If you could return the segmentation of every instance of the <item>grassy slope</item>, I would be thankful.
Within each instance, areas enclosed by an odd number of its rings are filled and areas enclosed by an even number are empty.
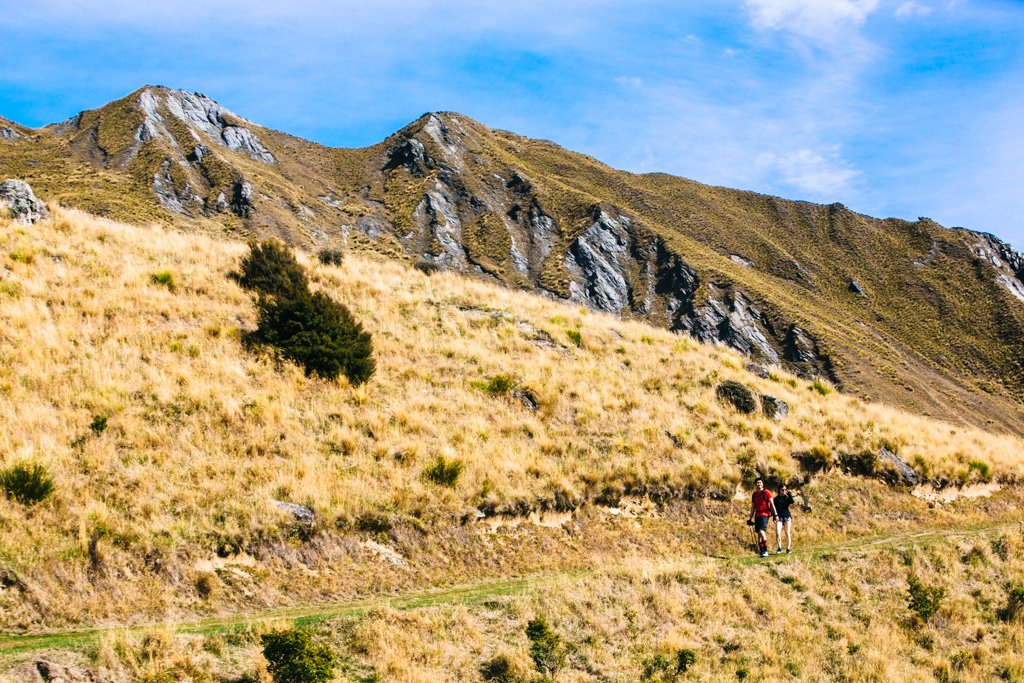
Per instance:
[[[822,397],[796,378],[761,380],[748,375],[734,352],[700,346],[667,332],[446,274],[430,278],[392,261],[351,252],[340,269],[308,263],[314,283],[348,305],[374,336],[379,371],[369,384],[357,389],[306,378],[296,368],[243,350],[238,333],[254,324],[251,299],[228,278],[245,247],[200,236],[132,227],[58,210],[55,219],[29,227],[0,223],[4,279],[0,283],[0,457],[4,466],[23,460],[43,462],[60,486],[54,499],[31,509],[0,498],[0,560],[23,586],[0,593],[5,628],[228,610],[246,605],[277,605],[521,572],[582,567],[628,552],[660,554],[731,545],[746,503],[730,499],[736,484],[754,468],[785,479],[803,477],[791,453],[816,447],[850,453],[887,444],[931,475],[976,482],[985,464],[997,479],[1012,481],[1024,475],[1021,441],[943,424],[834,393]],[[830,475],[804,487],[817,509],[801,532],[818,538],[1011,515],[1016,495],[1011,490],[988,506],[933,510],[908,494],[893,495],[881,482]],[[793,413],[782,423],[737,413],[714,400],[714,386],[731,377],[789,401]],[[452,489],[429,482],[423,473],[440,455],[463,462],[465,470]],[[511,395],[490,396],[480,385],[503,373],[536,398],[535,413]],[[271,505],[275,499],[311,505],[319,518],[311,534]],[[622,499],[645,509],[637,520],[611,517],[597,504]],[[405,564],[391,564],[369,540],[402,554]],[[151,282],[152,273],[170,271],[174,288]],[[89,428],[96,415],[109,418],[105,432]],[[476,507],[490,512],[489,521],[474,525]],[[572,344],[568,331],[579,331],[582,347]]]
[[[463,179],[470,192],[481,192],[492,171],[516,169],[526,175],[569,239],[585,224],[592,205],[604,201],[619,206],[665,238],[710,283],[737,287],[754,295],[762,309],[777,318],[797,322],[815,334],[833,360],[845,390],[944,419],[1019,433],[1024,427],[1018,400],[1024,391],[1024,352],[1016,341],[1024,332],[1024,311],[966,251],[957,234],[926,220],[913,223],[864,217],[837,206],[820,206],[709,186],[662,174],[635,175],[613,170],[591,158],[571,153],[549,142],[529,140],[457,117],[469,134],[470,158]],[[427,182],[396,170],[385,178],[379,173],[389,141],[360,150],[332,149],[249,124],[279,161],[269,166],[213,146],[226,163],[257,186],[256,209],[246,222],[225,212],[212,218],[185,218],[159,207],[148,183],[163,157],[177,154],[155,142],[143,147],[139,158],[125,166],[126,152],[136,146],[132,132],[138,113],[127,106],[136,93],[85,115],[79,132],[49,128],[32,132],[31,139],[0,142],[0,174],[27,178],[42,197],[119,220],[190,228],[236,236],[276,235],[304,245],[341,241],[339,226],[349,226],[350,239],[402,260],[409,257],[389,233],[372,242],[351,227],[363,216],[385,215],[397,226],[406,226]],[[485,217],[465,229],[466,247],[488,272],[515,287],[525,283],[508,267],[506,235]],[[552,259],[541,278],[550,289],[560,292],[560,261]],[[870,298],[860,299],[846,289],[853,278],[862,284]],[[757,269],[742,268],[728,258],[735,253],[756,263]],[[814,282],[801,281],[796,263],[814,273]],[[205,181],[192,171],[191,186],[202,194]],[[436,158],[444,157],[426,136],[420,135]],[[419,131],[422,119],[392,138]],[[182,132],[182,150],[194,143]],[[333,207],[319,198],[324,195],[341,204]]]

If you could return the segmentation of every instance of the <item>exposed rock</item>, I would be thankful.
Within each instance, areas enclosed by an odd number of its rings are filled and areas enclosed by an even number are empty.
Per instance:
[[[30,224],[49,217],[49,213],[46,207],[34,194],[31,187],[25,181],[14,179],[8,179],[0,183],[0,208],[6,208],[12,217],[24,224]]]
[[[765,333],[766,319],[762,314],[742,292],[733,292],[725,291],[709,286],[710,295],[706,304],[696,309],[685,319],[678,322],[678,328],[688,332],[701,341],[710,343],[723,342],[745,354],[761,359],[771,364],[780,363],[780,355]]]
[[[733,262],[746,268],[754,268],[754,263],[740,256],[735,254],[731,254],[730,258]]]
[[[787,417],[789,413],[789,407],[786,402],[774,396],[763,394],[761,397],[761,402],[762,410],[766,417],[772,419],[781,420]]]
[[[630,289],[624,274],[627,257],[629,220],[623,217],[616,221],[602,210],[595,222],[573,242],[565,258],[566,267],[583,282],[570,282],[570,298],[588,303],[599,310],[621,313],[629,302]]]
[[[814,361],[818,356],[816,344],[813,340],[803,329],[796,325],[791,325],[788,330],[784,341],[785,357],[789,361],[797,363],[809,363]]]
[[[38,660],[34,663],[36,671],[43,681],[50,683],[100,683],[105,680],[96,677],[90,672],[84,669],[59,664],[45,660]]]
[[[855,294],[860,297],[867,298],[867,294],[861,285],[855,280],[851,280],[849,284],[848,288],[850,292]]]
[[[769,369],[761,365],[751,363],[746,365],[746,370],[752,374],[762,379],[769,379],[771,375]]]
[[[1017,252],[1008,244],[991,234],[964,230],[969,245],[979,258],[993,267],[996,272],[996,280],[1020,301],[1024,302],[1024,255]]]
[[[716,394],[719,399],[732,405],[741,412],[746,413],[753,413],[757,408],[757,400],[754,392],[742,383],[732,380],[727,380],[719,385],[716,390]]]
[[[154,89],[149,88],[144,91],[140,97],[140,102],[147,113],[147,120],[143,125],[151,128],[151,137],[158,133],[163,120],[158,115],[158,96],[171,114],[204,133],[217,142],[232,150],[242,152],[254,159],[269,164],[275,161],[274,157],[262,144],[256,135],[250,129],[243,126],[226,122],[229,118],[239,122],[243,120],[202,93],[191,93],[181,90]]]
[[[253,187],[248,181],[243,179],[234,185],[232,198],[230,204],[232,211],[237,215],[244,218],[248,217],[253,206]]]
[[[314,511],[307,507],[297,504],[289,502],[274,500],[273,505],[282,511],[290,513],[296,521],[305,524],[313,524],[315,517]]]
[[[23,137],[23,136],[12,128],[4,126],[5,127],[0,127],[0,139],[12,140]]]
[[[896,454],[885,448],[881,448],[878,453],[878,459],[880,464],[883,469],[883,475],[887,471],[892,474],[888,477],[891,483],[901,484],[908,487],[912,487],[916,486],[921,482],[921,478],[912,467]]]

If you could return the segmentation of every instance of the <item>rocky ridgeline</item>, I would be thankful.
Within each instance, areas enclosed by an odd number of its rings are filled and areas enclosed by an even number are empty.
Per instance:
[[[372,238],[391,232],[408,252],[427,264],[492,277],[506,284],[531,287],[542,293],[585,305],[594,310],[639,317],[710,343],[722,343],[767,364],[783,365],[805,376],[830,375],[830,362],[819,350],[816,340],[793,322],[767,315],[746,292],[708,280],[667,244],[664,239],[618,207],[604,203],[594,203],[583,226],[564,226],[522,170],[497,164],[475,151],[484,146],[477,132],[454,114],[428,114],[392,138],[379,165],[385,186],[419,184],[423,190],[406,224],[379,210],[376,217],[359,219],[354,228]]]
[[[0,209],[6,210],[11,217],[25,224],[29,224],[49,217],[49,212],[46,207],[35,195],[31,187],[25,181],[14,179],[8,179],[0,183]]]

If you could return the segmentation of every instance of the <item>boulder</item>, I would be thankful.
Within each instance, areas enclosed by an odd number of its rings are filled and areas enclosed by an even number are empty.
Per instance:
[[[769,369],[762,365],[751,363],[746,365],[745,369],[749,372],[762,379],[769,379],[771,375]]]
[[[282,511],[290,513],[294,517],[295,521],[305,524],[312,524],[316,515],[313,510],[307,507],[297,504],[289,502],[274,500],[273,505]]]
[[[851,280],[848,287],[849,291],[863,298],[867,298],[867,295],[860,283],[855,280]]]
[[[762,410],[766,417],[772,419],[781,420],[787,417],[789,413],[789,407],[786,402],[774,396],[763,394],[761,397],[761,402]]]
[[[895,453],[883,447],[879,450],[878,455],[879,464],[893,476],[888,477],[891,483],[901,484],[908,487],[912,487],[921,483],[921,478],[913,468]]]
[[[12,128],[4,126],[6,127],[0,127],[0,139],[12,140],[23,137],[19,133]]]
[[[92,673],[84,669],[60,664],[45,660],[38,660],[34,663],[36,671],[41,679],[48,683],[98,683],[104,679],[95,678]]]
[[[732,405],[741,412],[746,413],[753,413],[757,408],[757,398],[753,391],[743,384],[737,381],[727,380],[719,385],[716,390],[717,397],[722,400]]]
[[[6,207],[12,217],[25,224],[35,223],[39,220],[50,217],[46,207],[34,194],[31,187],[23,180],[9,179],[0,183],[0,208]]]

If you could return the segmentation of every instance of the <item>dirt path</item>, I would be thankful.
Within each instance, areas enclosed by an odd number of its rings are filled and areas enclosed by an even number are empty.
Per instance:
[[[270,621],[289,621],[301,626],[340,618],[357,616],[375,607],[388,606],[398,611],[453,604],[473,605],[497,597],[520,594],[553,582],[592,575],[596,570],[539,574],[505,579],[495,579],[389,596],[377,596],[350,601],[239,613],[228,616],[186,621],[168,621],[129,626],[113,626],[19,635],[0,635],[0,659],[48,649],[76,650],[96,642],[105,634],[116,632],[138,633],[151,629],[170,629],[180,633],[209,635],[243,630],[255,623]],[[780,563],[795,561],[821,561],[837,555],[865,554],[891,548],[923,546],[959,538],[988,537],[1015,530],[1024,531],[1023,522],[1005,522],[974,527],[921,529],[888,535],[866,536],[835,543],[815,544],[800,548],[791,554],[775,555],[763,559],[742,551],[726,556],[679,556],[658,565],[662,571],[676,571],[682,566],[690,567],[699,562],[732,562],[741,564]],[[615,572],[615,567],[600,570]]]

